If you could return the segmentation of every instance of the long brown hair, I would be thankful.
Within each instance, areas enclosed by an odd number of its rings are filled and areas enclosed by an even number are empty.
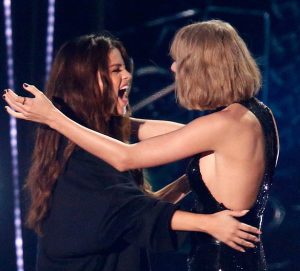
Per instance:
[[[128,116],[116,116],[115,99],[111,82],[108,71],[108,56],[111,49],[116,48],[120,51],[125,63],[126,68],[130,71],[130,60],[124,48],[120,42],[110,37],[93,35],[86,35],[66,43],[61,47],[55,58],[46,88],[45,94],[50,99],[63,111],[66,104],[68,111],[72,113],[70,117],[75,117],[77,121],[94,130],[114,137],[125,142],[128,141],[130,133],[130,122]],[[26,223],[31,228],[35,230],[38,234],[42,234],[42,224],[48,212],[51,196],[58,177],[75,148],[75,144],[68,140],[62,151],[61,148],[63,136],[51,129],[45,126],[41,126],[37,129],[35,145],[33,152],[32,163],[26,182],[25,187],[29,192],[31,201]],[[100,90],[97,76],[99,72],[103,83],[103,89]],[[58,154],[62,152],[62,156]]]
[[[261,75],[259,70],[245,43],[234,28],[228,23],[218,20],[210,20],[185,26],[178,31],[172,43],[170,53],[176,63],[176,92],[180,104],[189,109],[214,109],[221,106],[226,106],[232,103],[247,99],[253,96],[258,92],[261,85]]]

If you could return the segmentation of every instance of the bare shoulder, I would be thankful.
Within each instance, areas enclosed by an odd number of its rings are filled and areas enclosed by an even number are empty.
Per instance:
[[[253,132],[253,127],[257,125],[259,126],[259,122],[251,112],[247,110],[247,108],[234,104],[223,110],[195,119],[185,126],[170,134],[166,139],[168,142],[174,137],[177,141],[184,142],[185,148],[188,149],[188,145],[193,152],[193,153],[197,153],[205,151],[223,151],[229,148],[233,149],[234,148],[243,145],[253,146],[255,142],[252,142],[251,139],[255,139],[255,135]]]
[[[223,111],[220,111],[203,116],[200,117],[196,119],[189,123],[189,125],[202,127],[205,126],[210,127],[216,129],[222,129],[227,128],[233,124],[233,120],[234,120],[233,116],[227,112],[222,110]]]
[[[256,116],[249,110],[245,107],[237,103],[231,105],[227,108],[225,110],[221,111],[221,113],[226,121],[226,123],[232,127],[234,129],[242,129],[243,131],[247,131],[256,133],[262,130],[261,129],[260,123]]]
[[[237,129],[241,128],[241,125],[249,125],[246,120],[248,113],[242,108],[233,107],[232,109],[231,106],[220,111],[201,117],[200,117],[194,121],[195,125],[201,126],[201,127],[205,126],[213,131],[221,133],[224,135],[232,132],[236,132]],[[220,136],[220,134],[217,135]]]
[[[231,113],[224,111],[220,111],[204,116],[198,118],[189,123],[184,129],[191,132],[196,136],[204,138],[208,142],[210,142],[211,150],[217,150],[219,145],[223,145],[227,140],[231,139],[233,134],[237,132],[239,127],[237,119]]]
[[[243,106],[239,104],[232,104],[227,108],[219,114],[222,115],[224,123],[226,123],[227,129],[226,127],[226,132],[224,132],[223,138],[226,138],[226,134],[228,137],[228,141],[232,141],[236,147],[240,145],[243,146],[243,150],[250,149],[254,148],[254,147],[262,144],[263,138],[263,131],[260,122],[254,114],[249,110]]]
[[[230,146],[233,147],[233,144],[237,146],[240,145],[248,146],[250,147],[256,144],[257,140],[261,140],[263,133],[262,128],[259,121],[253,113],[243,106],[237,103],[229,106],[223,110],[217,112],[198,119],[197,122],[199,126],[206,126],[207,131],[212,136],[217,138],[215,139],[216,145],[216,150],[219,149],[220,150],[226,148]]]

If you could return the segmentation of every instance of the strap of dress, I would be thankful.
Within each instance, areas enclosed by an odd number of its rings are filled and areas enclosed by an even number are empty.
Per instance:
[[[258,119],[262,127],[264,133],[265,141],[265,145],[266,167],[265,172],[271,177],[273,176],[275,168],[277,163],[279,150],[279,145],[277,129],[275,121],[272,113],[270,109],[264,104],[256,98],[252,98],[241,102],[241,104],[248,108]]]
[[[253,207],[253,211],[256,210],[258,216],[263,214],[267,201],[269,194],[269,190],[272,183],[272,179],[277,162],[279,149],[279,145],[277,129],[275,121],[272,113],[270,109],[260,101],[256,98],[252,98],[248,100],[240,103],[250,110],[258,119],[262,127],[265,139],[265,170],[263,180],[261,184],[261,187],[257,196],[256,204]]]

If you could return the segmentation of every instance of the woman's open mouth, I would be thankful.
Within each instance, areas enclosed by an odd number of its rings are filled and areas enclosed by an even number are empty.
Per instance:
[[[121,100],[121,101],[125,107],[126,106],[128,105],[128,90],[129,90],[128,86],[123,86],[125,87],[120,88],[118,92],[118,99]]]
[[[128,97],[128,86],[123,86],[125,87],[121,87],[118,92],[118,110],[119,114],[125,115],[126,113],[128,102],[129,104]]]
[[[118,97],[122,99],[125,94],[127,90],[127,88],[122,88],[124,89],[119,89],[118,93]]]
[[[126,99],[128,95],[127,89],[128,91],[128,87],[126,85],[126,87],[119,89],[118,93],[118,97],[122,99],[125,95]]]

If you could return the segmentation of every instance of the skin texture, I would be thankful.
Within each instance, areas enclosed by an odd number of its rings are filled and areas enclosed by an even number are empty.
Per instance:
[[[155,134],[155,128],[137,130],[143,140],[135,144],[128,144],[109,137],[86,128],[68,118],[61,112],[34,86],[24,85],[25,89],[33,94],[34,98],[26,98],[18,96],[12,91],[8,91],[4,96],[10,107],[7,108],[8,113],[18,118],[43,123],[65,136],[82,148],[107,162],[120,171],[139,168],[146,168],[165,164],[195,155],[200,154],[199,165],[203,181],[214,198],[229,210],[214,214],[207,215],[176,211],[171,219],[171,228],[175,230],[202,231],[211,235],[235,249],[243,251],[242,246],[254,247],[249,241],[256,240],[245,231],[258,233],[258,230],[234,220],[232,216],[241,216],[245,214],[245,209],[250,209],[255,202],[262,180],[265,169],[265,144],[262,128],[259,121],[252,112],[241,104],[235,102],[252,98],[257,92],[260,85],[260,73],[246,46],[239,38],[231,26],[222,22],[214,21],[205,23],[193,24],[178,31],[171,46],[171,54],[174,60],[171,69],[175,74],[178,98],[182,105],[191,109],[215,109],[221,106],[226,106],[221,110],[196,119],[186,125]],[[116,50],[112,50],[109,56],[110,74],[117,99],[116,106],[118,114],[123,114],[127,104],[126,96],[118,94],[130,82],[121,58]],[[178,200],[163,190],[159,194],[174,201]],[[101,79],[99,75],[99,84],[101,89]],[[140,127],[147,128],[143,122]],[[189,56],[193,50],[193,57]]]
[[[187,125],[173,132],[145,140],[136,144],[129,145],[92,131],[73,122],[65,117],[47,102],[43,100],[43,106],[37,103],[41,101],[27,99],[27,103],[34,102],[31,108],[31,113],[26,112],[18,104],[15,109],[26,114],[23,116],[35,121],[44,123],[68,137],[83,148],[112,165],[119,170],[123,171],[134,168],[145,168],[168,163],[182,159],[198,153],[203,153],[200,166],[204,181],[216,199],[230,209],[239,210],[250,208],[255,200],[260,183],[264,168],[264,157],[263,153],[264,145],[261,128],[256,118],[240,104],[233,104],[224,110],[207,116],[198,118]]]
[[[55,108],[51,102],[46,98],[44,94],[33,86],[25,84],[24,88],[35,96],[35,98],[26,98],[24,104],[24,97],[20,97],[10,90],[4,94],[4,98],[11,107],[6,107],[8,113],[18,118],[29,120],[46,124],[61,133],[67,136],[73,141],[83,148],[92,153],[101,156],[102,158],[115,166],[111,157],[116,155],[122,164],[130,155],[122,157],[133,146],[139,146],[137,151],[133,150],[134,155],[138,155],[139,159],[134,160],[135,165],[145,165],[143,161],[139,160],[142,156],[150,166],[158,163],[151,160],[154,156],[160,164],[162,159],[167,162],[169,161],[156,155],[156,151],[151,152],[151,148],[160,140],[165,138],[186,128],[188,125],[174,132],[143,141],[134,145],[129,145],[100,134],[79,125],[68,118]],[[194,214],[180,211],[176,211],[172,219],[171,224],[172,229],[177,230],[202,231],[210,234],[219,240],[240,251],[245,251],[241,246],[253,247],[252,242],[259,240],[254,234],[260,234],[259,230],[255,228],[237,221],[231,216],[241,216],[245,214],[245,211],[225,211],[210,215]],[[137,154],[142,151],[145,146],[147,148],[147,152],[141,156]],[[178,155],[169,159],[173,161],[178,159]],[[171,137],[171,145],[176,144]],[[119,168],[124,171],[127,168]],[[142,144],[142,149],[139,148]],[[148,145],[150,140],[150,146]]]

